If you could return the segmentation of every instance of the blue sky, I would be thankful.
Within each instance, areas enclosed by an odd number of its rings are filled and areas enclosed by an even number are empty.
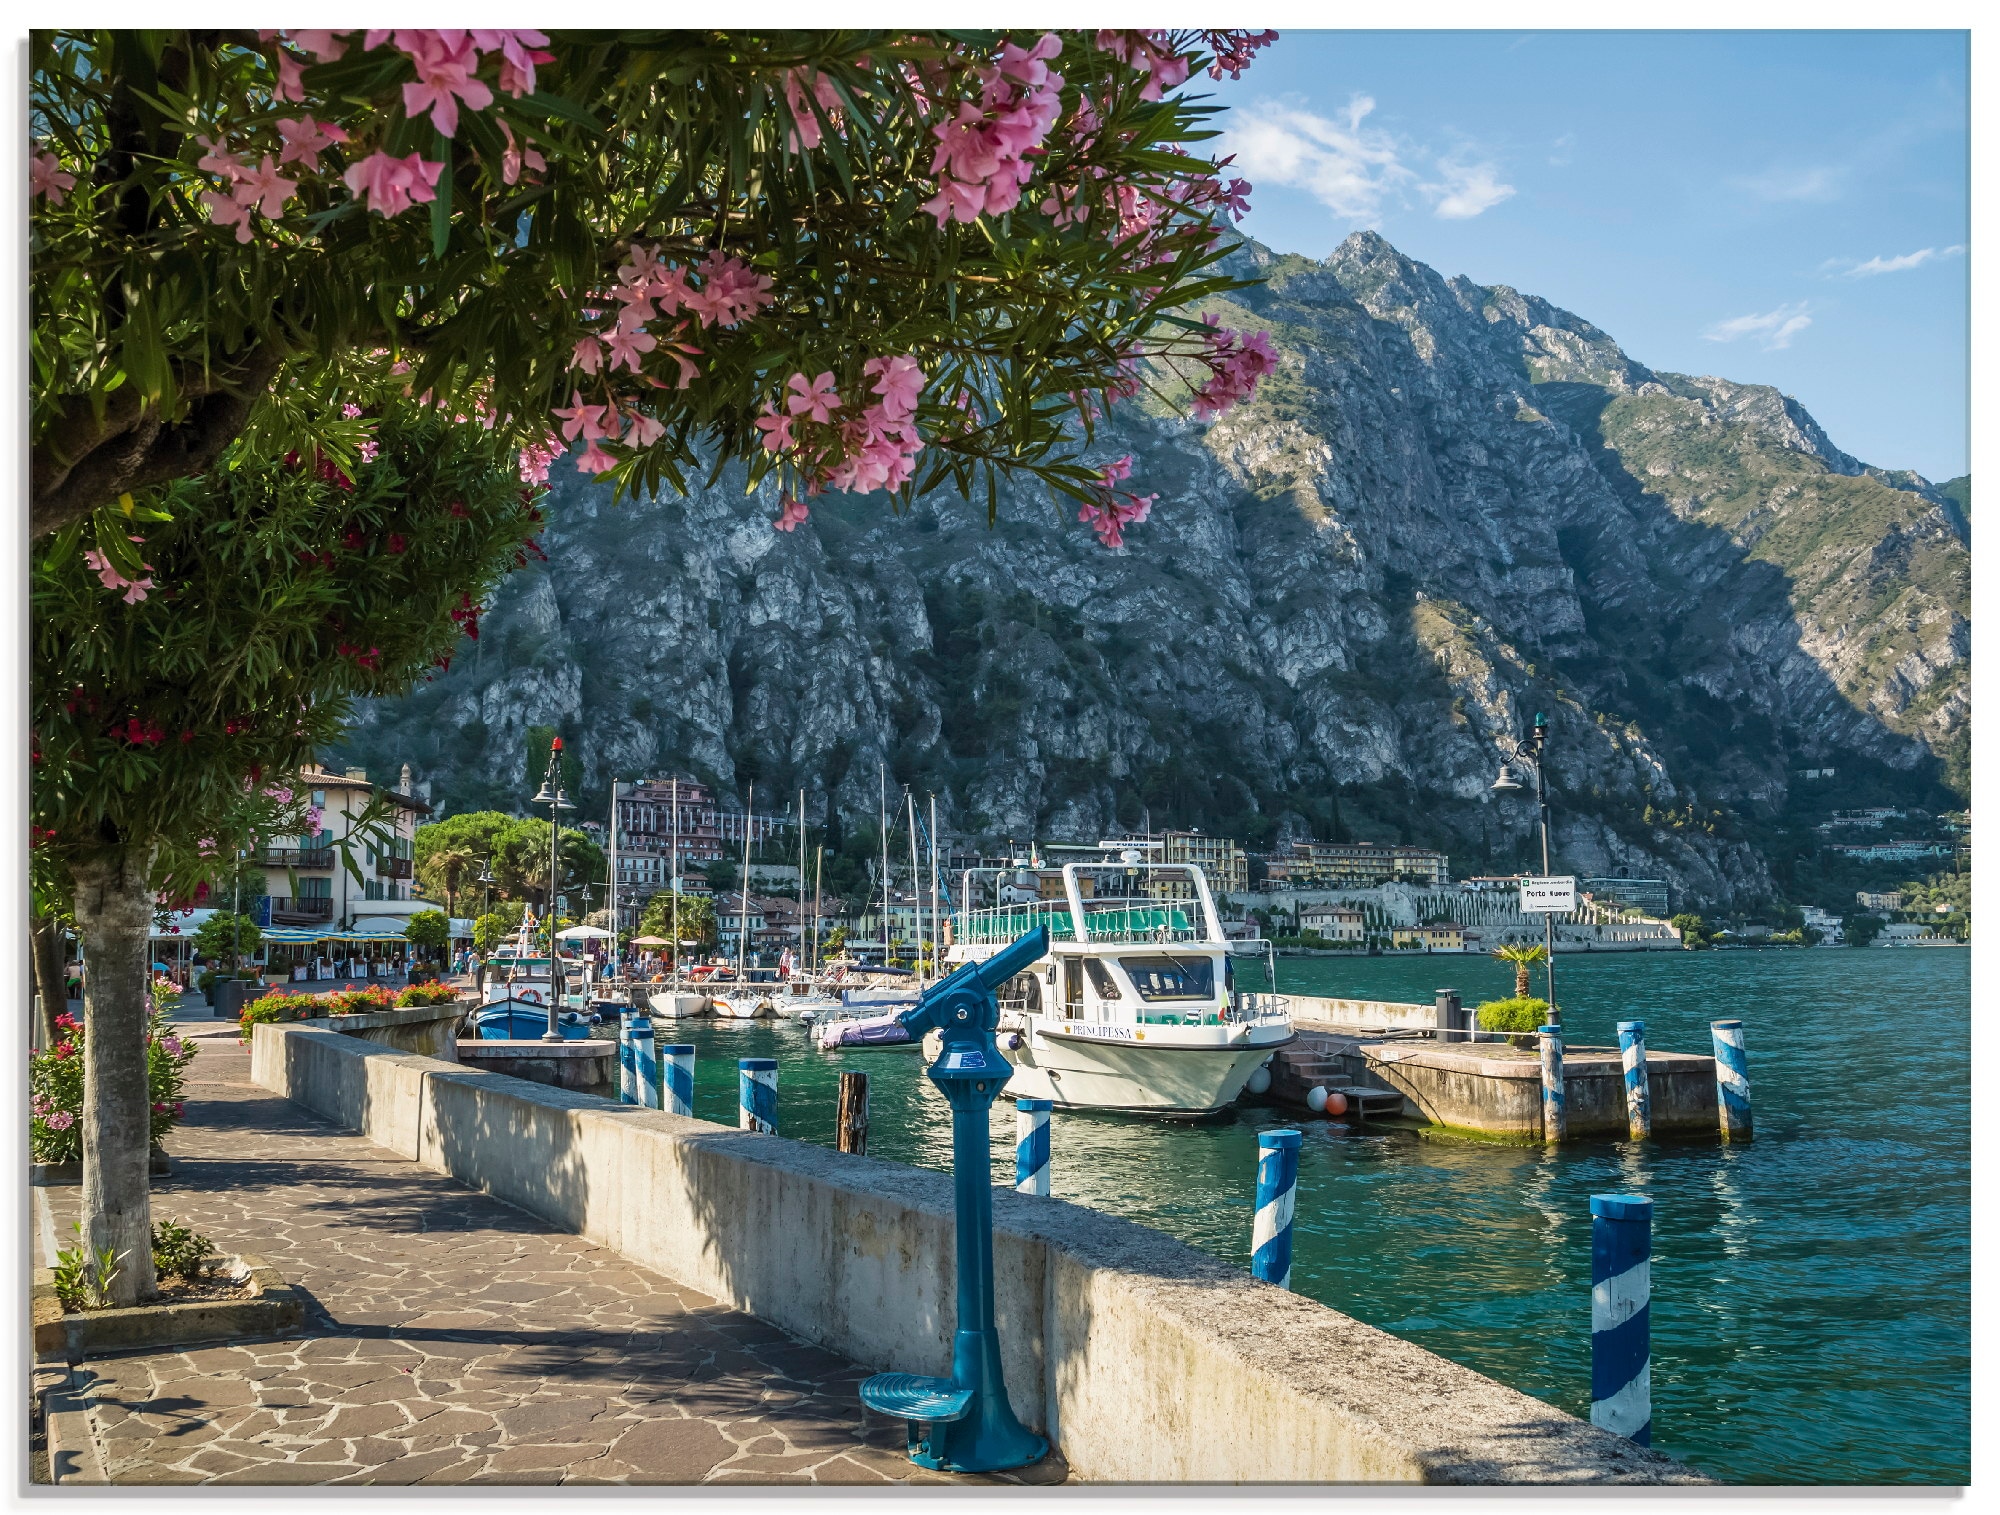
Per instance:
[[[1290,32],[1237,81],[1212,85],[1241,171],[1256,186],[1245,230],[1278,250],[1323,256],[1353,229],[1372,226],[1406,253],[1442,271],[1537,294],[1596,323],[1647,366],[1775,385],[1804,404],[1842,448],[1867,462],[1944,479],[1967,470],[1967,44],[1963,32]]]

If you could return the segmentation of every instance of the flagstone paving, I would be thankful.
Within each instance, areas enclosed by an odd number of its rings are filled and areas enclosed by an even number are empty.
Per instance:
[[[309,1296],[307,1329],[296,1336],[88,1361],[91,1425],[110,1481],[137,1484],[707,1484],[981,1482],[916,1469],[902,1453],[903,1428],[862,1412],[856,1388],[869,1371],[329,1125],[249,1083],[247,1056],[229,1039],[204,1039],[190,1079],[188,1120],[172,1140],[180,1171],[157,1184],[153,1213],[193,1225],[225,1250],[260,1253]],[[57,1228],[67,1238],[78,1191],[49,1189]],[[1064,1471],[1053,1460],[1023,1481],[1055,1481]]]

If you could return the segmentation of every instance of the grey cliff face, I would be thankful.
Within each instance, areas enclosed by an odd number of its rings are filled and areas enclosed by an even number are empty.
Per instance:
[[[1236,256],[1269,281],[1223,307],[1224,323],[1266,327],[1282,360],[1255,402],[1210,425],[1131,411],[1101,434],[1105,457],[1131,451],[1154,515],[1110,553],[1038,486],[1008,488],[990,529],[982,505],[933,496],[894,516],[880,498],[823,497],[796,533],[773,532],[778,502],[728,469],[713,490],[621,505],[558,465],[543,568],[519,573],[500,590],[479,643],[416,695],[361,711],[349,741],[349,760],[412,764],[451,808],[519,806],[529,725],[558,725],[584,761],[589,796],[618,777],[686,769],[782,803],[804,786],[809,816],[873,814],[879,760],[894,782],[936,791],[947,826],[997,835],[1086,837],[1142,821],[1230,830],[1256,843],[1331,828],[1446,847],[1459,873],[1526,862],[1532,807],[1489,794],[1500,746],[1543,709],[1551,719],[1560,867],[1673,877],[1690,896],[1719,900],[1769,893],[1769,871],[1739,823],[1783,807],[1795,763],[1836,763],[1924,793],[1963,749],[1969,638],[1963,517],[1924,481],[1863,468],[1775,390],[1648,371],[1590,323],[1516,291],[1445,278],[1359,233],[1321,264],[1248,249]]]

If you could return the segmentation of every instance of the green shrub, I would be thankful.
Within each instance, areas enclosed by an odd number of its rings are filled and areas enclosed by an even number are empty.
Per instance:
[[[1542,998],[1517,996],[1481,1003],[1477,1009],[1477,1024],[1480,1029],[1494,1032],[1533,1033],[1546,1023],[1549,1009],[1548,1002]]]
[[[120,1270],[114,1250],[108,1246],[93,1252],[83,1237],[81,1223],[73,1227],[78,1237],[77,1246],[58,1251],[52,1272],[54,1289],[65,1311],[72,1312],[109,1308],[112,1303],[110,1287]]]
[[[85,1027],[66,1012],[55,1019],[56,1041],[51,1047],[30,1055],[30,1147],[32,1160],[43,1164],[81,1160]],[[149,1019],[146,1034],[150,1112],[150,1141],[159,1146],[182,1118],[184,1073],[198,1049],[173,1033],[164,1016],[156,1011]]]
[[[154,1224],[151,1236],[153,1259],[156,1272],[163,1277],[178,1277],[194,1283],[200,1281],[219,1260],[214,1245],[210,1239],[170,1220],[163,1220]]]

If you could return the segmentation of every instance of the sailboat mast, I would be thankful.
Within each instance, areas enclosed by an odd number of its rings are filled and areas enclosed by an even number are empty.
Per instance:
[[[798,876],[798,916],[800,951],[801,958],[805,958],[805,929],[804,925],[805,899],[804,869],[805,859],[805,835],[804,814],[805,792],[803,787],[799,790],[797,820],[799,871]]]
[[[889,953],[889,913],[890,899],[888,869],[888,833],[886,815],[886,765],[878,761],[878,819],[880,831],[880,857],[882,873],[883,902],[881,932],[884,965],[887,965]]]
[[[823,869],[823,843],[815,846],[815,873],[811,963],[813,971],[817,973],[820,957],[821,888]]]
[[[748,894],[752,828],[754,824],[754,782],[748,786],[744,824],[743,872],[741,881],[739,915],[739,953],[738,976],[740,980],[747,980]]]
[[[678,991],[680,981],[678,907],[681,888],[681,850],[679,836],[678,782],[676,778],[671,781],[670,864],[671,898],[671,924],[670,931],[674,989]]]
[[[914,808],[913,791],[906,789],[913,903],[913,933],[916,939],[914,958],[918,969],[918,983],[922,983],[921,967],[923,944],[922,888],[919,870],[917,829]]]
[[[939,960],[941,933],[941,905],[939,891],[939,842],[937,824],[936,795],[933,791],[929,797],[930,819],[931,889],[932,948],[934,974],[942,972]]]

